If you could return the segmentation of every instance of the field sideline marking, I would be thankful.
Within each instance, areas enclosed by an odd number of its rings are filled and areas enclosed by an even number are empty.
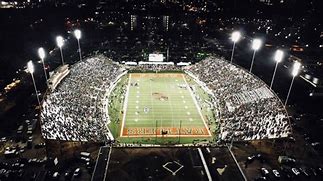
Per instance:
[[[124,104],[123,107],[123,116],[121,128],[120,135],[121,138],[123,136],[123,132],[125,120],[127,108],[128,102],[128,98],[130,86],[131,78],[131,74],[129,74],[129,79],[126,93],[125,98]]]
[[[187,82],[185,77],[183,73],[182,75],[182,79],[183,78],[186,84],[187,88],[188,88],[194,103],[195,103],[196,108],[197,108],[202,120],[209,135],[210,136],[212,136],[210,132],[209,127],[208,127],[204,118],[201,112],[201,110],[198,104],[197,103],[197,102],[193,93],[188,83]]]

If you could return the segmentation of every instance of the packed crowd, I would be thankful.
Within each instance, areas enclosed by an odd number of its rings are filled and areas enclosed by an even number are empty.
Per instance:
[[[105,94],[113,82],[124,70],[119,65],[115,65],[110,59],[99,55],[77,63],[71,66],[70,73],[61,84],[57,87],[55,91],[47,95],[42,104],[41,121],[42,134],[47,139],[53,139],[73,141],[104,141],[109,139],[108,134],[109,131],[107,125],[108,118],[104,109],[105,99]]]
[[[237,140],[249,140],[285,137],[289,135],[291,131],[288,117],[283,105],[274,93],[259,79],[241,68],[234,65],[230,64],[222,58],[214,57],[210,57],[194,65],[185,67],[184,68],[172,65],[141,65],[129,68],[130,70],[151,71],[156,71],[171,70],[176,71],[184,69],[189,74],[197,78],[214,96],[214,103],[216,105],[219,118],[220,136],[221,140],[228,141],[232,139]],[[74,141],[102,141],[108,139],[110,134],[107,125],[109,119],[107,113],[107,94],[115,82],[126,71],[121,66],[114,63],[107,58],[100,55],[85,60],[76,64],[71,67],[70,73],[54,92],[48,94],[43,103],[41,117],[42,122],[41,126],[44,137],[48,139],[54,139]]]
[[[287,114],[281,102],[267,87],[264,82],[254,76],[241,68],[234,65],[230,64],[222,58],[214,57],[208,57],[208,58],[194,65],[187,68],[186,70],[194,74],[212,90],[217,100],[220,111],[220,139],[228,141],[232,139],[237,140],[251,140],[271,138],[287,137],[290,134],[291,130]]]

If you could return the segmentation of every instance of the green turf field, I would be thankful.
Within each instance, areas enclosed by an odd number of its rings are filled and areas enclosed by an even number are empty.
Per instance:
[[[211,134],[207,126],[206,121],[196,100],[193,92],[189,87],[184,74],[180,73],[130,73],[127,85],[123,107],[121,123],[120,137],[134,138],[151,137],[179,137],[188,137],[192,138],[197,137],[209,137]]]

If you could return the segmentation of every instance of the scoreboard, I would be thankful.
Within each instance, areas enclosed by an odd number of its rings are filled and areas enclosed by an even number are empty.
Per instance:
[[[148,58],[149,62],[163,62],[164,58],[163,54],[149,54],[149,60]]]

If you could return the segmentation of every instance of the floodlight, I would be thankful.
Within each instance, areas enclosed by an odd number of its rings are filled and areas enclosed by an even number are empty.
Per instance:
[[[237,42],[238,42],[241,37],[241,35],[239,31],[234,31],[236,32],[233,32],[231,37],[232,41],[236,43]]]
[[[284,53],[282,50],[276,50],[274,58],[274,60],[278,63],[282,61]]]
[[[39,57],[43,60],[45,57],[45,51],[42,47],[38,49],[38,53]]]
[[[261,46],[262,42],[260,39],[254,39],[252,43],[252,49],[255,51],[259,50]]]
[[[296,61],[295,63],[294,61],[292,73],[293,77],[297,76],[301,67],[301,63]]]
[[[74,34],[77,39],[80,39],[81,37],[81,31],[79,29],[75,29],[77,30],[74,30]]]
[[[64,44],[64,40],[62,36],[57,36],[56,39],[57,45],[60,49]]]
[[[32,62],[33,61],[29,61],[27,64],[27,68],[30,73],[33,74],[34,72],[34,66]]]

